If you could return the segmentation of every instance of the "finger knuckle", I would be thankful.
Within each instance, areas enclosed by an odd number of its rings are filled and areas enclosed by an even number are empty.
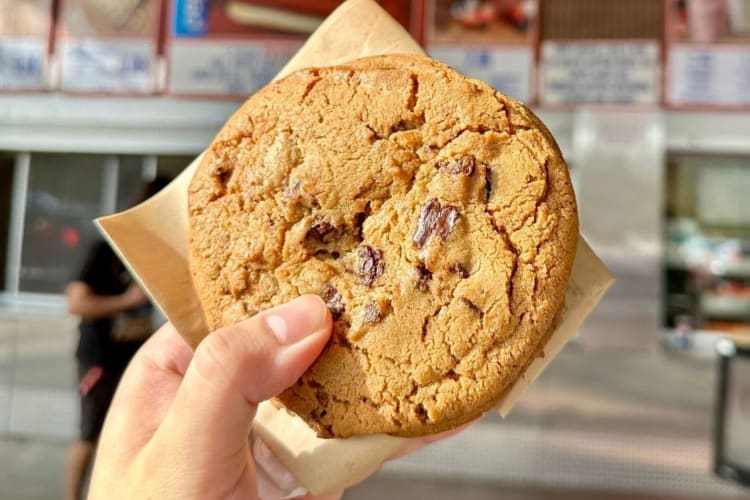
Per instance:
[[[265,332],[252,322],[246,322],[221,329],[211,334],[199,345],[195,356],[196,369],[205,377],[209,379],[220,377],[228,379],[233,385],[247,379],[249,375],[256,374],[267,366],[273,355]]]
[[[229,340],[222,331],[218,331],[211,334],[203,340],[196,350],[194,362],[197,370],[205,379],[212,380],[222,377],[228,377],[228,365],[231,361],[233,350]]]

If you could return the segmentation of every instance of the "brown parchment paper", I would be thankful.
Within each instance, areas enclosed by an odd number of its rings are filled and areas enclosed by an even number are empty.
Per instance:
[[[200,160],[199,156],[164,190],[149,200],[125,212],[98,219],[97,224],[109,242],[161,310],[192,346],[196,346],[207,332],[201,308],[193,288],[188,266],[188,217],[187,202],[188,186]],[[408,440],[385,435],[362,436],[346,439],[319,439],[303,420],[270,403],[263,403],[252,428],[304,487],[315,494],[336,492],[358,482],[377,469],[388,458],[406,444]],[[392,53],[424,53],[420,47],[401,26],[373,0],[348,0],[329,16],[281,72],[277,79],[303,67],[330,65],[369,55]],[[566,303],[558,327],[544,348],[544,355],[533,362],[498,405],[499,413],[506,415],[535,379],[570,339],[613,281],[612,277],[584,240],[580,238],[571,280],[566,293]]]

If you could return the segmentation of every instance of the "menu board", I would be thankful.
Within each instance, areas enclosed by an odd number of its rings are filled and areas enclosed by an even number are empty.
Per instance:
[[[48,50],[50,43],[52,16],[52,0],[0,0],[0,90],[37,90],[47,88],[49,84],[49,61]]]
[[[172,94],[192,96],[232,96],[244,98],[270,81],[301,46],[304,41],[341,2],[340,0],[320,0],[313,2],[302,0],[229,0],[221,2],[202,0],[174,0],[170,14],[166,53],[168,62],[167,91]],[[411,27],[417,1],[383,0],[382,6],[406,27]]]
[[[667,48],[666,103],[673,107],[700,107],[743,108],[750,107],[750,0],[667,0],[668,9],[666,39]]]
[[[491,1],[427,0],[425,18],[425,44],[429,54],[453,67],[465,75],[483,80],[502,92],[527,103],[534,99],[533,85],[537,28],[538,0]]]
[[[543,0],[541,13],[539,99],[542,104],[552,105],[601,104],[643,104],[654,105],[660,103],[662,86],[661,55],[663,24],[663,4],[657,0],[622,0],[604,2],[600,0]]]
[[[61,0],[59,23],[57,29],[57,48],[61,61],[60,88],[64,90],[79,92],[123,93],[151,93],[157,90],[158,63],[157,51],[161,6],[161,0]]]
[[[657,104],[660,96],[660,50],[658,41],[624,41],[575,42],[546,42],[542,45],[540,79],[540,98],[543,104],[570,104],[581,103],[604,104]]]

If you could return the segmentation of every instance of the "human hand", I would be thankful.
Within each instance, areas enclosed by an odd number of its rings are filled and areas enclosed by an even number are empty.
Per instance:
[[[147,303],[149,299],[145,292],[141,287],[141,286],[134,282],[135,283],[130,284],[122,296],[124,304],[124,309],[131,309]]]
[[[323,302],[318,296],[303,296],[284,305],[261,313],[246,321],[218,330],[205,338],[194,354],[171,324],[165,324],[137,353],[122,379],[108,415],[100,440],[89,492],[92,499],[147,498],[171,499],[257,498],[257,480],[254,461],[248,442],[252,421],[258,404],[290,387],[316,359],[330,336],[331,316]],[[433,436],[423,440],[411,440],[408,452],[441,437]],[[322,497],[306,496],[320,500],[340,498],[340,494]]]

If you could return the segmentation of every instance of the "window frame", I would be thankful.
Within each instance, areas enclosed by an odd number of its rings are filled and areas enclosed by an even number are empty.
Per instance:
[[[11,189],[11,202],[7,246],[7,255],[6,262],[0,264],[6,266],[5,290],[0,290],[0,311],[47,313],[58,315],[65,315],[65,302],[62,293],[44,293],[24,291],[20,288],[23,257],[23,239],[26,220],[27,207],[32,158],[34,154],[43,153],[30,151],[16,151],[15,155],[13,181]],[[101,166],[103,170],[100,197],[100,211],[103,215],[116,212],[117,196],[119,191],[120,155],[108,154],[103,157]],[[156,171],[157,157],[153,155],[141,155],[141,177],[147,179]],[[87,154],[85,151],[65,154]]]
[[[735,358],[750,358],[750,346],[737,344],[730,339],[721,339],[717,345],[718,369],[717,388],[714,413],[713,430],[713,473],[719,477],[733,481],[744,486],[750,486],[750,468],[745,464],[734,463],[725,456],[724,443],[727,436],[726,424],[729,384],[730,365]]]

